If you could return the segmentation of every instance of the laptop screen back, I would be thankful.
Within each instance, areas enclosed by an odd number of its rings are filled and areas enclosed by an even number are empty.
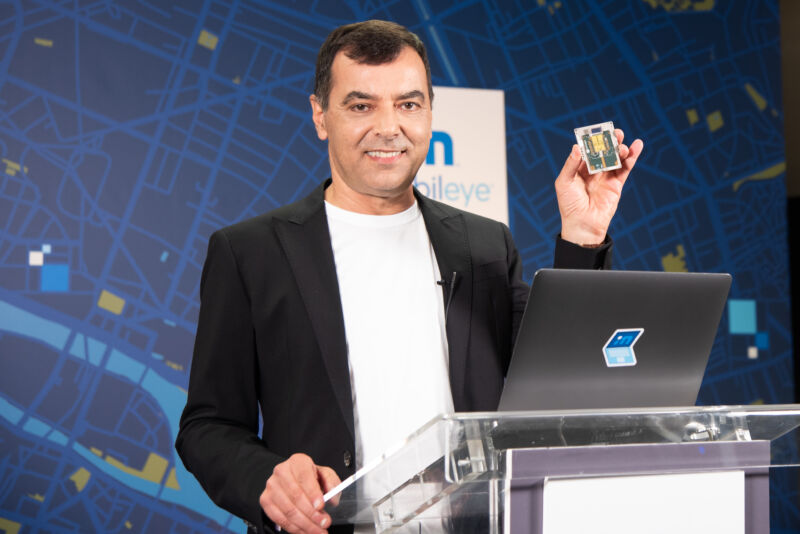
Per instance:
[[[589,409],[694,405],[730,286],[732,278],[727,274],[542,269],[535,274],[498,410]]]

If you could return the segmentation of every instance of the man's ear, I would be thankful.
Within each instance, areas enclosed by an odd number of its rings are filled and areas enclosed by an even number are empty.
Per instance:
[[[314,123],[318,138],[323,141],[327,139],[328,137],[327,131],[325,127],[325,120],[324,111],[315,94],[311,94],[309,97],[309,101],[312,109],[312,119]]]

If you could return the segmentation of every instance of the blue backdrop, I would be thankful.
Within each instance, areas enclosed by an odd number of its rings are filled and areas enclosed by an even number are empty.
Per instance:
[[[172,447],[185,395],[198,307],[198,283],[208,236],[213,230],[301,197],[328,175],[325,145],[314,136],[308,102],[316,53],[326,34],[338,24],[371,18],[393,19],[415,30],[428,44],[435,85],[493,88],[505,91],[511,229],[524,259],[526,276],[549,264],[559,223],[552,183],[574,140],[573,127],[609,120],[645,142],[645,152],[627,186],[613,228],[616,268],[732,272],[734,281],[699,400],[702,404],[775,403],[793,401],[777,0],[391,1],[115,1],[81,2],[18,0],[0,3],[0,531],[190,532],[240,530],[241,522],[213,506],[182,467]],[[773,489],[774,500],[793,504],[772,514],[775,528],[797,526],[796,493],[785,485]]]

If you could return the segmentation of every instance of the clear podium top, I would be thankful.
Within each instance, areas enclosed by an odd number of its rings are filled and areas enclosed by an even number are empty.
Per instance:
[[[512,477],[515,481],[527,475],[510,471],[509,452],[530,449],[605,447],[641,447],[645,445],[662,445],[648,448],[650,453],[672,448],[733,442],[763,442],[770,452],[755,460],[748,458],[748,468],[769,468],[800,465],[799,431],[800,425],[800,405],[738,406],[620,409],[609,410],[458,413],[438,416],[373,462],[364,466],[325,496],[327,510],[335,523],[375,524],[377,532],[392,530],[413,520],[436,520],[473,509],[476,515],[486,511],[473,507],[477,496],[488,495]],[[652,474],[698,471],[697,464],[686,465],[651,462],[637,473]],[[735,468],[736,458],[726,449],[726,461],[702,468],[706,470]],[[606,472],[594,470],[592,476],[621,474],[612,463]]]

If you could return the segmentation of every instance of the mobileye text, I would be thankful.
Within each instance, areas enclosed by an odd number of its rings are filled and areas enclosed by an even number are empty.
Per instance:
[[[418,189],[420,193],[432,199],[453,202],[463,202],[463,206],[468,206],[470,202],[473,198],[480,202],[487,202],[490,197],[491,188],[487,183],[467,184],[451,181],[445,182],[441,175],[434,175],[427,180],[417,177],[414,182],[414,186]]]

